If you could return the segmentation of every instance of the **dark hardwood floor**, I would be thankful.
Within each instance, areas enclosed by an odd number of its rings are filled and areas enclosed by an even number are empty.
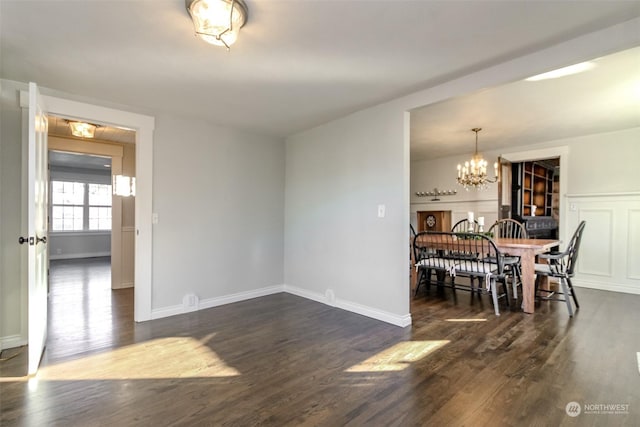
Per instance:
[[[52,269],[49,341],[37,378],[8,377],[6,367],[0,380],[0,424],[32,426],[228,425],[393,426],[431,425],[436,426],[640,426],[640,377],[638,355],[640,351],[640,297],[578,288],[581,308],[571,320],[563,304],[547,302],[538,305],[534,316],[501,307],[502,316],[495,317],[488,295],[480,299],[465,292],[437,294],[435,290],[412,297],[413,326],[403,329],[288,294],[278,294],[201,311],[137,324],[133,322],[133,294],[131,290],[110,291],[106,260],[94,259],[85,263],[61,262]],[[583,411],[576,417],[567,416],[566,406],[575,400]]]

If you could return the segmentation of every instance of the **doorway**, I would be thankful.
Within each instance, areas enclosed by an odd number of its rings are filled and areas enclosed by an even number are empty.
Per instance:
[[[118,195],[113,187],[117,175],[135,178],[135,131],[99,126],[100,131],[91,138],[70,135],[69,119],[49,116],[49,225],[49,251],[50,255],[48,337],[45,356],[49,362],[98,347],[119,328],[133,318],[135,264],[134,260],[135,198]]]
[[[512,172],[510,187],[501,189],[501,194],[498,198],[500,205],[500,213],[508,212],[514,218],[530,224],[531,228],[528,232],[534,237],[546,237],[549,228],[555,227],[554,234],[561,242],[566,240],[566,223],[567,213],[563,195],[566,194],[566,179],[562,179],[568,169],[568,146],[559,146],[536,150],[509,153],[501,155],[501,160],[508,162]],[[510,207],[505,209],[504,200],[509,200]],[[509,192],[509,197],[505,199],[505,190]],[[518,164],[518,168],[514,169],[510,166]],[[545,221],[550,222],[545,226]]]
[[[536,238],[557,239],[560,214],[560,182],[561,174],[559,157],[540,159],[533,159],[517,162],[510,162],[500,157],[500,181],[498,185],[498,211],[500,219],[509,218],[514,219],[524,225],[530,238]]]
[[[111,256],[111,289],[134,287],[135,277],[135,197],[130,194],[126,198],[112,186],[117,185],[122,179],[135,180],[136,169],[135,131],[121,128],[99,125],[92,138],[72,136],[69,124],[76,122],[50,115],[49,135],[51,187],[51,202],[58,205],[50,209],[50,229],[53,233],[50,251],[52,259],[103,256]],[[69,206],[60,206],[66,197]],[[66,191],[64,196],[57,193],[61,188]],[[66,218],[60,218],[63,210],[67,213]],[[70,216],[76,215],[75,222]]]
[[[153,117],[143,115],[46,95],[42,97],[47,106],[49,114],[59,117],[74,117],[94,123],[108,124],[114,127],[119,126],[135,131],[135,149],[136,193],[134,229],[131,234],[135,242],[135,276],[134,317],[137,322],[151,319],[152,259],[153,254],[152,237],[152,224],[153,152],[153,131],[155,127],[155,121]],[[116,165],[111,165],[114,170]]]

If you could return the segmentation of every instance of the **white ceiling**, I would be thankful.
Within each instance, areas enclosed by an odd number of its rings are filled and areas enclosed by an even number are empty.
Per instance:
[[[249,19],[230,53],[196,39],[183,0],[129,1],[20,1],[0,0],[0,76],[6,79],[37,82],[44,87],[131,107],[138,111],[189,116],[258,133],[285,136],[375,104],[422,89],[623,21],[640,16],[640,1],[462,1],[248,0]],[[504,109],[492,120],[476,120],[462,116],[458,122],[459,133],[478,125],[490,129],[497,121],[510,122]],[[539,129],[542,124],[533,118],[528,120],[530,129]]]
[[[626,129],[640,126],[640,47],[592,60],[593,68],[581,73],[554,79],[535,81],[519,81],[430,105],[411,111],[411,161],[430,159],[465,153],[473,153],[475,144],[475,134],[470,130],[476,127],[483,128],[478,134],[478,150],[483,151],[534,144],[554,140]]]

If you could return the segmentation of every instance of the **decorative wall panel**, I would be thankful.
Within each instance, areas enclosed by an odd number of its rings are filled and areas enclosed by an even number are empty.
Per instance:
[[[580,209],[580,221],[585,220],[587,225],[583,234],[579,255],[578,272],[586,274],[605,276],[610,277],[612,274],[612,259],[614,255],[613,246],[613,219],[614,213],[612,209]]]

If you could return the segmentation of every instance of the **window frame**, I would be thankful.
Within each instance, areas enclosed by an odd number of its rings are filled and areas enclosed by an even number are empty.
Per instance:
[[[56,178],[50,178],[49,187],[49,193],[51,197],[49,205],[48,219],[49,231],[50,234],[71,234],[80,235],[111,234],[113,226],[113,206],[112,183],[108,184],[81,177],[58,177]],[[53,230],[53,210],[54,206],[67,206],[82,207],[82,230]],[[53,204],[53,182],[67,182],[83,184],[84,188],[83,205]],[[90,222],[89,213],[92,207],[102,208],[107,207],[111,209],[111,214],[108,229],[89,229]],[[89,204],[89,189],[91,184],[96,185],[107,186],[108,190],[111,195],[110,205],[104,205],[100,204],[96,205]]]

